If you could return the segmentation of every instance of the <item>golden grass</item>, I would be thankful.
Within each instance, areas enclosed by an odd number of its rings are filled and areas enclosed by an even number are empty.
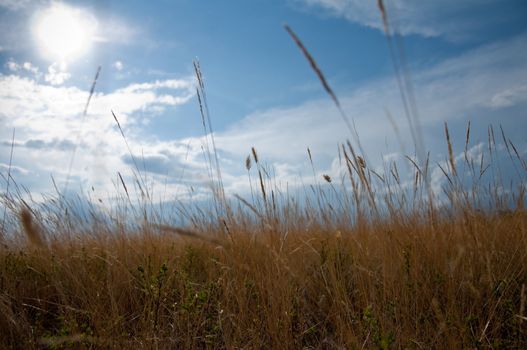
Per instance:
[[[11,247],[0,252],[0,312],[1,346],[5,348],[37,348],[42,345],[69,348],[362,348],[474,348],[478,347],[519,348],[527,341],[525,306],[527,275],[527,255],[526,214],[520,210],[501,214],[468,212],[463,215],[436,220],[410,215],[354,227],[334,229],[318,224],[284,233],[276,226],[229,225],[230,237],[207,231],[208,239],[193,233],[176,236],[168,230],[145,230],[134,232],[50,238],[49,249],[37,249],[32,246]],[[29,240],[33,240],[31,231],[26,228]]]

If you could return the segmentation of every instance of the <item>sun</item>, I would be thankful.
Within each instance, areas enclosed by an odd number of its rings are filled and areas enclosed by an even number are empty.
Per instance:
[[[94,39],[97,25],[97,21],[89,12],[62,4],[53,4],[52,6],[42,11],[36,15],[33,30],[37,45],[43,55],[52,60],[57,60],[63,62],[74,60],[89,50]]]

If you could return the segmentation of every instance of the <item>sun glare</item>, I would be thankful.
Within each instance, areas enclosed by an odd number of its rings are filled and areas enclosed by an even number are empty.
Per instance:
[[[88,51],[93,41],[97,25],[95,18],[88,12],[61,4],[54,4],[37,15],[33,29],[36,41],[41,53],[51,60],[70,61],[80,56]]]

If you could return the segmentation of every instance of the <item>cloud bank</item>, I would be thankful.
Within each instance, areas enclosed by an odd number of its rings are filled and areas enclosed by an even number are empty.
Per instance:
[[[132,84],[108,93],[94,93],[86,116],[82,114],[89,92],[75,87],[60,86],[46,77],[43,80],[14,74],[0,76],[0,123],[4,126],[0,132],[0,163],[7,165],[12,131],[16,130],[14,157],[15,165],[28,170],[24,175],[26,179],[33,177],[30,182],[36,184],[35,192],[49,189],[49,174],[53,175],[59,183],[64,181],[68,175],[70,161],[75,149],[74,165],[69,175],[76,182],[101,186],[103,190],[108,190],[108,177],[119,171],[126,172],[129,168],[122,156],[128,152],[116,123],[111,114],[112,109],[117,114],[121,127],[127,132],[134,152],[137,145],[143,144],[141,128],[145,121],[155,117],[164,111],[188,103],[194,95],[193,80],[189,78],[164,80],[138,84]],[[20,181],[24,183],[24,177]]]

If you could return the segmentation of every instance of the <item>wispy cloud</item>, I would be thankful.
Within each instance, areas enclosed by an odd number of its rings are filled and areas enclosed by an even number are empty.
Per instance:
[[[30,173],[30,171],[29,170],[18,166],[12,166],[14,165],[9,166],[8,164],[0,163],[0,173],[6,173],[6,175],[9,171],[12,175],[10,176],[25,175]]]
[[[514,86],[508,89],[502,91],[496,94],[491,98],[490,102],[490,106],[495,108],[510,107],[527,100],[527,83],[522,85]]]
[[[0,7],[6,8],[13,11],[24,9],[30,6],[49,2],[50,1],[42,0],[0,0]]]
[[[98,22],[98,34],[95,39],[95,41],[101,43],[130,45],[131,44],[140,44],[142,40],[145,40],[146,35],[140,25],[128,23],[125,19],[115,16],[103,14],[97,18]],[[141,41],[137,39],[141,37]]]
[[[484,25],[488,19],[480,18],[477,10],[484,6],[500,2],[496,0],[469,0],[461,1],[453,0],[431,1],[409,0],[395,0],[385,2],[391,20],[401,34],[416,34],[427,37],[446,36],[454,40],[464,39],[469,31]],[[383,31],[384,29],[379,11],[377,7],[377,1],[351,0],[295,0],[294,3],[313,8],[323,9],[332,15],[345,18],[356,23]]]

